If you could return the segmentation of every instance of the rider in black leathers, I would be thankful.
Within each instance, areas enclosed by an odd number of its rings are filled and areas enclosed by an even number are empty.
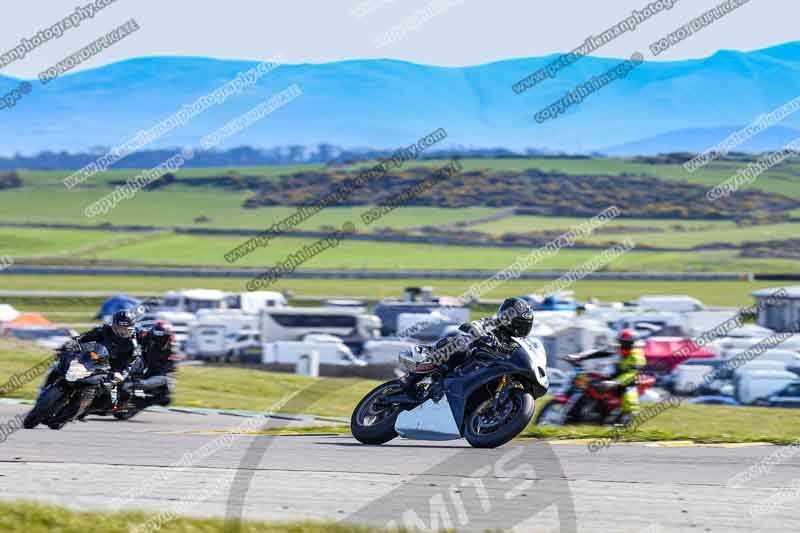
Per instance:
[[[135,395],[137,390],[156,396],[156,403],[167,406],[171,400],[171,392],[174,382],[174,375],[176,371],[176,358],[173,351],[174,339],[174,333],[172,325],[168,322],[159,320],[155,322],[151,328],[139,332],[138,339],[141,349],[141,356],[133,366],[131,370],[131,379],[123,384],[123,391],[128,395]]]
[[[102,325],[78,336],[75,340],[79,343],[94,341],[103,344],[109,352],[111,357],[111,368],[113,372],[123,372],[127,371],[137,355],[137,342],[135,336],[135,317],[132,311],[126,310],[120,310],[113,314],[111,325]]]
[[[102,344],[109,351],[111,371],[121,376],[125,375],[136,358],[138,349],[134,333],[135,316],[130,310],[122,310],[114,313],[111,325],[105,325],[99,326],[82,334],[67,342],[60,350],[60,359],[51,370],[45,381],[45,387],[67,371],[65,366],[70,359],[69,354],[80,351],[83,343],[96,342]]]
[[[437,369],[442,370],[446,373],[462,364],[472,348],[481,345],[500,353],[511,353],[517,347],[514,338],[525,338],[530,334],[533,323],[533,312],[529,304],[521,298],[508,298],[503,302],[495,316],[462,324],[456,333],[450,334],[439,340],[432,346],[420,345],[415,347],[420,361],[413,372],[406,375],[402,380],[405,390],[410,391],[429,373]]]

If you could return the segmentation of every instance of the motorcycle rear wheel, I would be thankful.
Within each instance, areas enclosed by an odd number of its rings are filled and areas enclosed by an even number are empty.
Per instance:
[[[383,444],[397,437],[399,433],[395,432],[395,423],[401,409],[397,407],[389,408],[375,405],[381,396],[401,391],[403,386],[397,381],[390,381],[375,388],[362,399],[356,407],[351,417],[351,431],[354,437],[363,444],[378,445]]]
[[[482,422],[486,418],[484,408],[491,399],[478,406],[475,410],[468,414],[464,423],[463,435],[470,445],[476,448],[493,448],[498,447],[510,441],[525,429],[532,419],[534,412],[534,398],[530,393],[516,388],[510,394],[505,405],[511,404],[510,411],[496,429],[486,432],[481,431],[483,426]]]
[[[63,396],[62,392],[56,385],[47,389],[37,400],[32,410],[26,416],[23,422],[24,429],[32,429],[44,422],[47,417],[54,415],[53,411],[56,406]]]

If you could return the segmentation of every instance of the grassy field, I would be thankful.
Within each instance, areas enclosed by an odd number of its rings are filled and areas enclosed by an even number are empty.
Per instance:
[[[98,200],[113,189],[102,187],[70,190],[49,186],[45,187],[30,187],[0,191],[0,222],[29,223],[65,223],[92,226],[110,222],[115,225],[139,225],[265,229],[294,213],[296,208],[279,206],[245,210],[241,205],[249,194],[241,192],[229,192],[210,187],[200,188],[178,187],[163,191],[142,192],[133,199],[121,202],[109,213],[87,218],[84,214],[85,207]],[[386,215],[375,227],[404,228],[457,222],[481,217],[498,211],[497,209],[478,207],[463,209],[441,209],[429,207],[407,207]],[[330,208],[321,211],[299,225],[296,229],[315,230],[323,226],[340,226],[347,220],[357,221],[368,206],[347,208]],[[193,222],[200,215],[209,220],[201,224]],[[362,227],[361,231],[371,231],[374,227]]]
[[[615,233],[597,232],[582,240],[591,243],[601,243],[629,238],[638,244],[659,247],[689,248],[700,245],[718,242],[737,244],[746,241],[778,240],[796,238],[800,233],[800,223],[787,223],[747,226],[737,226],[733,221],[705,220],[678,221],[669,219],[618,219],[607,224],[606,228],[613,229]],[[534,231],[565,231],[572,227],[581,223],[582,219],[564,217],[515,216],[473,226],[470,229],[496,235],[507,233],[522,233]],[[658,228],[660,232],[648,232],[636,231],[635,228]],[[622,228],[631,228],[628,233]]]
[[[688,440],[701,443],[721,443],[768,442],[778,444],[791,444],[799,439],[800,410],[775,408],[718,406],[708,405],[682,405],[667,410],[643,424],[634,431],[624,432],[618,440],[625,442],[669,440]],[[577,425],[557,428],[529,426],[523,435],[534,438],[545,438],[568,439],[574,438],[589,439],[612,438],[613,429],[599,426]],[[544,406],[545,402],[537,403],[537,409]]]
[[[208,236],[186,235],[163,232],[125,234],[116,232],[85,232],[81,230],[0,229],[0,255],[12,255],[20,264],[32,258],[42,261],[60,262],[66,260],[84,263],[94,260],[131,264],[203,266],[229,266],[223,255],[243,242],[244,238],[236,236]],[[459,270],[463,269],[500,270],[532,252],[533,248],[457,246],[436,244],[357,241],[344,239],[334,248],[327,249],[303,263],[300,268],[322,269],[433,270]],[[734,250],[691,252],[680,251],[660,252],[634,250],[615,259],[602,269],[613,271],[689,272],[793,272],[797,263],[790,259],[744,258]],[[261,247],[235,263],[237,267],[267,268],[286,260],[289,255],[315,243],[317,238],[282,237],[273,239],[267,247]],[[598,254],[601,250],[565,249],[531,266],[531,270],[568,271],[580,266]],[[657,234],[631,235],[633,242],[648,241],[658,244]],[[600,242],[618,240],[620,236],[611,235],[597,238]]]
[[[28,502],[11,502],[13,503],[0,502],[0,530],[9,533],[128,533],[151,520],[154,527],[159,515],[138,512],[108,513],[78,512],[59,507]],[[387,530],[327,522],[314,522],[310,521],[287,523],[244,522],[238,523],[235,529],[238,533],[376,533]],[[157,530],[163,533],[218,533],[234,530],[221,519],[181,518],[167,521]],[[394,533],[401,533],[395,529]]]
[[[110,181],[134,176],[137,170],[116,170],[99,174],[73,190],[66,190],[62,181],[69,171],[20,171],[25,187],[0,191],[0,222],[70,223],[90,226],[110,222],[116,225],[194,226],[264,229],[295,212],[291,207],[242,208],[243,201],[252,193],[205,186],[174,185],[162,190],[141,192],[108,213],[90,219],[84,216],[84,208],[113,190]],[[225,266],[223,254],[241,242],[242,238],[181,236],[168,233],[149,235],[58,230],[0,229],[0,254],[19,258],[88,260],[92,259],[142,263]],[[521,252],[502,247],[478,248],[378,243],[346,242],[303,265],[310,268],[443,269],[479,268],[495,269],[504,267]],[[641,245],[687,248],[712,242],[737,243],[748,240],[776,240],[796,237],[800,224],[780,224],[737,228],[731,221],[694,221],[625,219],[612,222],[609,227],[651,226],[666,230],[662,233],[602,233],[589,237],[588,241],[599,244],[629,237]],[[462,162],[466,170],[518,170],[536,168],[572,174],[646,174],[674,181],[684,181],[711,186],[731,176],[739,164],[731,162],[715,162],[690,175],[679,165],[650,165],[623,159],[467,159]],[[740,271],[779,272],[794,271],[794,261],[740,258],[736,251],[692,253],[631,253],[610,265],[613,270],[684,271]],[[301,224],[298,229],[315,230],[353,220],[360,231],[369,232],[381,227],[400,229],[448,224],[476,219],[499,211],[482,207],[458,209],[402,207],[385,216],[379,223],[366,227],[359,219],[366,206],[324,209]],[[518,216],[478,225],[469,229],[495,234],[549,230],[565,230],[583,221],[576,218]],[[792,159],[770,170],[749,186],[800,198],[800,164]],[[327,168],[319,165],[188,169],[178,172],[179,178],[227,175],[232,172],[269,181],[282,174]],[[311,240],[286,238],[274,240],[268,249],[261,249],[239,262],[243,266],[268,267]],[[536,267],[544,269],[569,269],[589,258],[588,252],[566,251]],[[445,161],[423,161],[414,165],[441,166]],[[354,170],[369,163],[362,163],[343,170]],[[194,222],[200,216],[207,221]]]
[[[243,291],[246,280],[236,278],[166,277],[148,276],[144,277],[102,276],[49,276],[9,275],[0,273],[0,288],[14,290],[41,290],[45,288],[56,291],[100,291],[154,294],[173,289],[198,287],[213,288],[234,292]],[[645,294],[687,294],[698,298],[709,305],[732,306],[742,307],[755,303],[749,293],[755,290],[780,285],[773,282],[716,281],[710,282],[627,281],[579,281],[570,287],[579,299],[594,297],[604,300],[622,301],[636,298]],[[401,297],[404,287],[429,285],[434,287],[436,294],[455,296],[464,294],[476,280],[436,280],[420,278],[394,280],[310,279],[293,279],[277,280],[274,290],[289,290],[298,295],[309,296],[347,296],[372,299]],[[3,298],[2,303],[10,302],[29,310],[33,307],[49,309],[56,304],[55,311],[93,310],[99,306],[81,299],[59,304],[36,298],[15,299]],[[535,292],[546,285],[548,281],[514,281],[501,284],[482,296],[497,299]]]

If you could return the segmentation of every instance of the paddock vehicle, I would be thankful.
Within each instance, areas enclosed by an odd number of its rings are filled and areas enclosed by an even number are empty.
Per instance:
[[[50,371],[55,373],[41,390],[34,406],[24,419],[23,428],[32,429],[42,423],[55,430],[61,429],[65,424],[84,413],[96,398],[104,393],[115,394],[116,390],[110,366],[108,352],[102,344],[91,342],[80,345],[76,351],[66,351],[61,353],[57,368]]]
[[[541,343],[534,339],[514,339],[516,346],[510,354],[501,355],[496,348],[479,344],[470,350],[464,362],[451,369],[447,363],[430,369],[431,363],[417,356],[417,349],[400,353],[400,364],[410,372],[420,371],[425,364],[429,373],[409,391],[402,380],[392,380],[379,386],[366,395],[356,407],[351,418],[351,429],[355,438],[365,444],[383,444],[399,436],[406,438],[424,440],[452,440],[464,437],[474,448],[492,448],[501,446],[515,437],[527,426],[533,416],[534,400],[544,395],[550,385],[545,371],[546,357]]]
[[[578,371],[569,385],[561,392],[553,397],[552,401],[545,405],[537,417],[536,421],[537,425],[561,426],[572,423],[609,424],[616,422],[619,417],[621,402],[620,390],[616,388],[605,388],[601,385],[609,381],[609,376],[603,373]],[[655,384],[655,377],[641,374],[637,377],[636,384],[640,395]],[[581,363],[569,361],[577,367]]]
[[[359,353],[366,341],[379,337],[381,323],[378,317],[347,308],[308,308],[285,307],[281,308],[269,308],[261,311],[259,321],[259,335],[262,343],[270,343],[278,341],[296,341],[313,334],[324,334],[337,336],[355,353]],[[262,353],[268,354],[266,347]]]

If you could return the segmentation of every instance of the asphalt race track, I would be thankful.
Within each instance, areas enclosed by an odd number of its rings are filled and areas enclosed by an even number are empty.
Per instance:
[[[727,480],[782,448],[766,445],[725,447],[713,446],[618,444],[591,454],[585,444],[521,440],[496,450],[471,450],[464,441],[433,443],[397,440],[380,447],[364,447],[349,437],[332,435],[276,436],[241,432],[245,417],[177,412],[148,412],[127,423],[104,418],[71,424],[57,433],[44,427],[16,432],[0,445],[0,497],[7,500],[24,499],[95,510],[117,510],[123,507],[189,515],[285,521],[309,518],[429,527],[453,527],[462,532],[494,528],[527,531],[634,532],[653,533],[677,531],[750,532],[796,531],[800,522],[800,456],[790,456],[753,481],[731,488]],[[28,406],[0,405],[0,420],[5,421],[27,410]],[[268,424],[285,426],[287,420],[273,419]],[[775,507],[753,505],[777,501]],[[308,421],[287,421],[298,426]]]

